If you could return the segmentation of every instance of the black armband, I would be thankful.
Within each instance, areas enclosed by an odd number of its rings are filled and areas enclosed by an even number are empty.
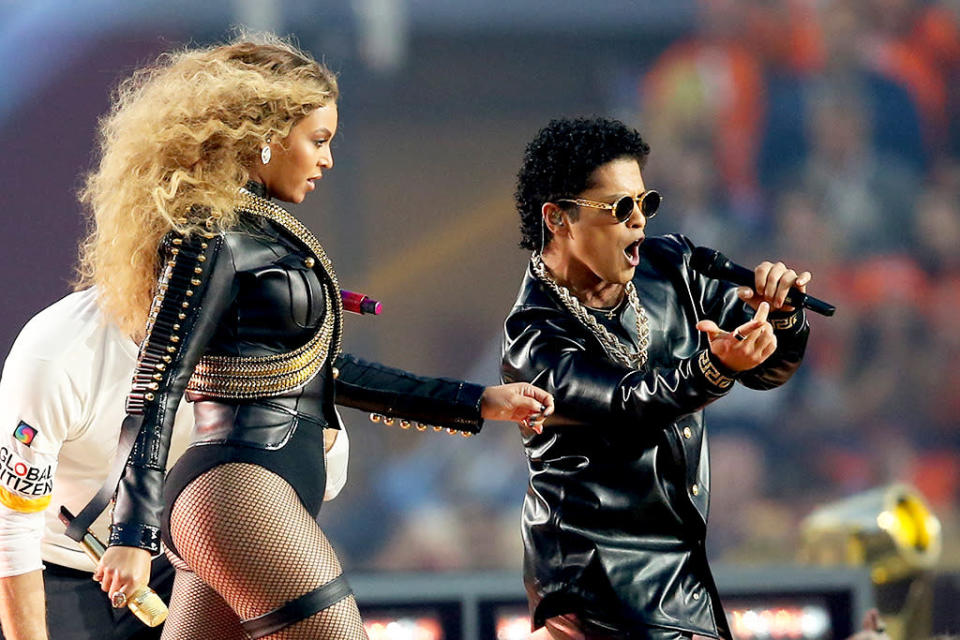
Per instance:
[[[126,546],[142,548],[153,554],[160,553],[160,527],[139,523],[116,523],[110,526],[109,546]]]

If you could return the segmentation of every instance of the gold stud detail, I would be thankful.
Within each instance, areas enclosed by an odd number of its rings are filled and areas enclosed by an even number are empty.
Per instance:
[[[180,251],[180,249],[176,247],[175,247],[171,249],[172,256],[173,255],[178,255]]]
[[[174,238],[171,242],[175,245],[181,245],[183,241],[181,238]]]
[[[194,269],[194,273],[199,275],[200,274],[202,273],[202,268],[198,267],[195,267]]]
[[[338,379],[340,372],[338,368],[336,367],[332,367],[332,375],[334,379]]]
[[[388,426],[392,426],[394,422],[394,418],[390,416],[385,416],[383,419],[383,424],[387,425]]]
[[[312,257],[307,256],[304,260],[304,265],[308,268],[313,268],[315,264],[315,259]]]
[[[399,419],[399,424],[402,429],[409,429],[411,425],[410,421],[405,419]]]
[[[698,496],[700,493],[700,488],[698,484],[695,484],[691,486],[691,491],[694,496]]]
[[[432,426],[432,427],[435,432],[439,432],[443,431],[443,427],[439,426]]]
[[[208,247],[208,243],[204,242],[202,242],[201,245],[201,249],[207,249]]]
[[[201,280],[194,278],[195,279],[191,279],[191,284],[195,286],[199,286],[201,284]]]
[[[161,375],[163,374],[157,373],[152,376],[152,378],[157,381],[158,381],[162,380],[163,376]]]
[[[370,413],[370,418],[371,422],[378,423],[380,422],[382,418],[383,417],[378,414],[374,413]]]
[[[167,355],[166,355],[161,358],[167,363],[170,363],[172,360],[171,356]]]
[[[197,261],[199,262],[203,262],[206,260],[206,256],[202,255],[198,255],[197,257]]]
[[[177,335],[171,335],[170,337],[170,341],[174,343],[178,343],[180,341],[180,337]]]
[[[461,430],[460,435],[465,438],[469,438],[473,436],[474,434],[471,432],[462,431]]]
[[[182,320],[186,319],[186,314],[182,313],[178,313],[178,317],[181,321]]]
[[[166,365],[163,363],[157,363],[155,366],[156,369],[160,371],[164,371],[166,369]]]
[[[159,389],[159,384],[155,382],[152,382],[147,385],[148,388],[155,391]]]
[[[692,431],[690,427],[686,426],[683,430],[683,436],[688,439],[692,437]]]
[[[191,376],[187,389],[223,398],[248,398],[274,395],[303,384],[322,367],[332,367],[333,360],[340,352],[340,312],[339,295],[327,295],[326,299],[327,313],[322,327],[307,344],[291,352],[268,357],[246,357],[204,356]],[[304,242],[310,252],[295,257],[302,262],[309,255],[315,258],[317,268],[322,266],[330,281],[326,284],[332,294],[336,294],[339,288],[336,277],[322,247],[313,235],[298,221],[280,208],[241,189],[243,210],[273,221]],[[191,253],[195,268],[201,261]]]
[[[418,422],[414,424],[417,430],[422,432],[427,430],[428,425]]]
[[[153,393],[146,393],[145,396],[144,396],[147,401],[152,401],[156,398],[155,397]]]

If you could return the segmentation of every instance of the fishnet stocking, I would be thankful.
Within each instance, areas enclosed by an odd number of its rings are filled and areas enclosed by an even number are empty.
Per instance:
[[[220,595],[205,583],[191,571],[178,570],[174,581],[169,614],[164,626],[162,640],[213,640],[246,640],[248,636],[240,625],[240,619]]]
[[[240,619],[249,619],[267,613],[339,576],[343,571],[333,549],[290,485],[276,474],[257,465],[241,463],[230,463],[215,467],[199,476],[186,487],[175,502],[171,515],[171,535],[181,558],[209,588],[217,593]],[[268,636],[272,640],[367,640],[354,598],[350,596],[312,616]],[[220,617],[212,598],[201,598],[204,608],[195,607],[193,601],[177,599],[176,585],[171,605],[171,619],[175,608],[184,609],[176,618],[185,624],[196,618],[207,618],[209,604],[211,617]],[[206,637],[179,635],[178,627],[168,620],[169,638]],[[192,583],[179,579],[183,571],[178,571],[177,584],[182,582],[185,596]]]

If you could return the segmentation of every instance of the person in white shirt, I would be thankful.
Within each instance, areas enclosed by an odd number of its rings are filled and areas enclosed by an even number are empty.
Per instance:
[[[0,628],[0,640],[117,640],[159,638],[162,627],[150,630],[125,609],[113,609],[107,596],[90,577],[96,566],[72,539],[67,538],[58,516],[60,505],[78,513],[102,485],[113,463],[125,410],[124,404],[137,359],[138,345],[101,314],[93,288],[71,294],[35,315],[23,328],[4,364],[0,387]],[[334,498],[345,484],[349,443],[344,430],[328,448],[325,501]],[[176,420],[169,464],[173,464],[187,445],[193,417],[181,404]],[[150,586],[168,601],[174,572],[162,554],[152,561]],[[102,540],[107,540],[111,514],[105,511],[90,529]]]

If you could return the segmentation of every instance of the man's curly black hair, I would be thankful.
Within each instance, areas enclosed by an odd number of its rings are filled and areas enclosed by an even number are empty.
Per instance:
[[[541,248],[541,209],[543,204],[562,198],[573,198],[589,187],[590,176],[599,167],[617,158],[632,157],[643,168],[650,149],[637,132],[616,119],[597,118],[555,119],[541,129],[526,148],[518,178],[515,200],[520,217],[521,238],[520,247],[536,251]],[[546,230],[546,243],[550,238],[550,231]]]

